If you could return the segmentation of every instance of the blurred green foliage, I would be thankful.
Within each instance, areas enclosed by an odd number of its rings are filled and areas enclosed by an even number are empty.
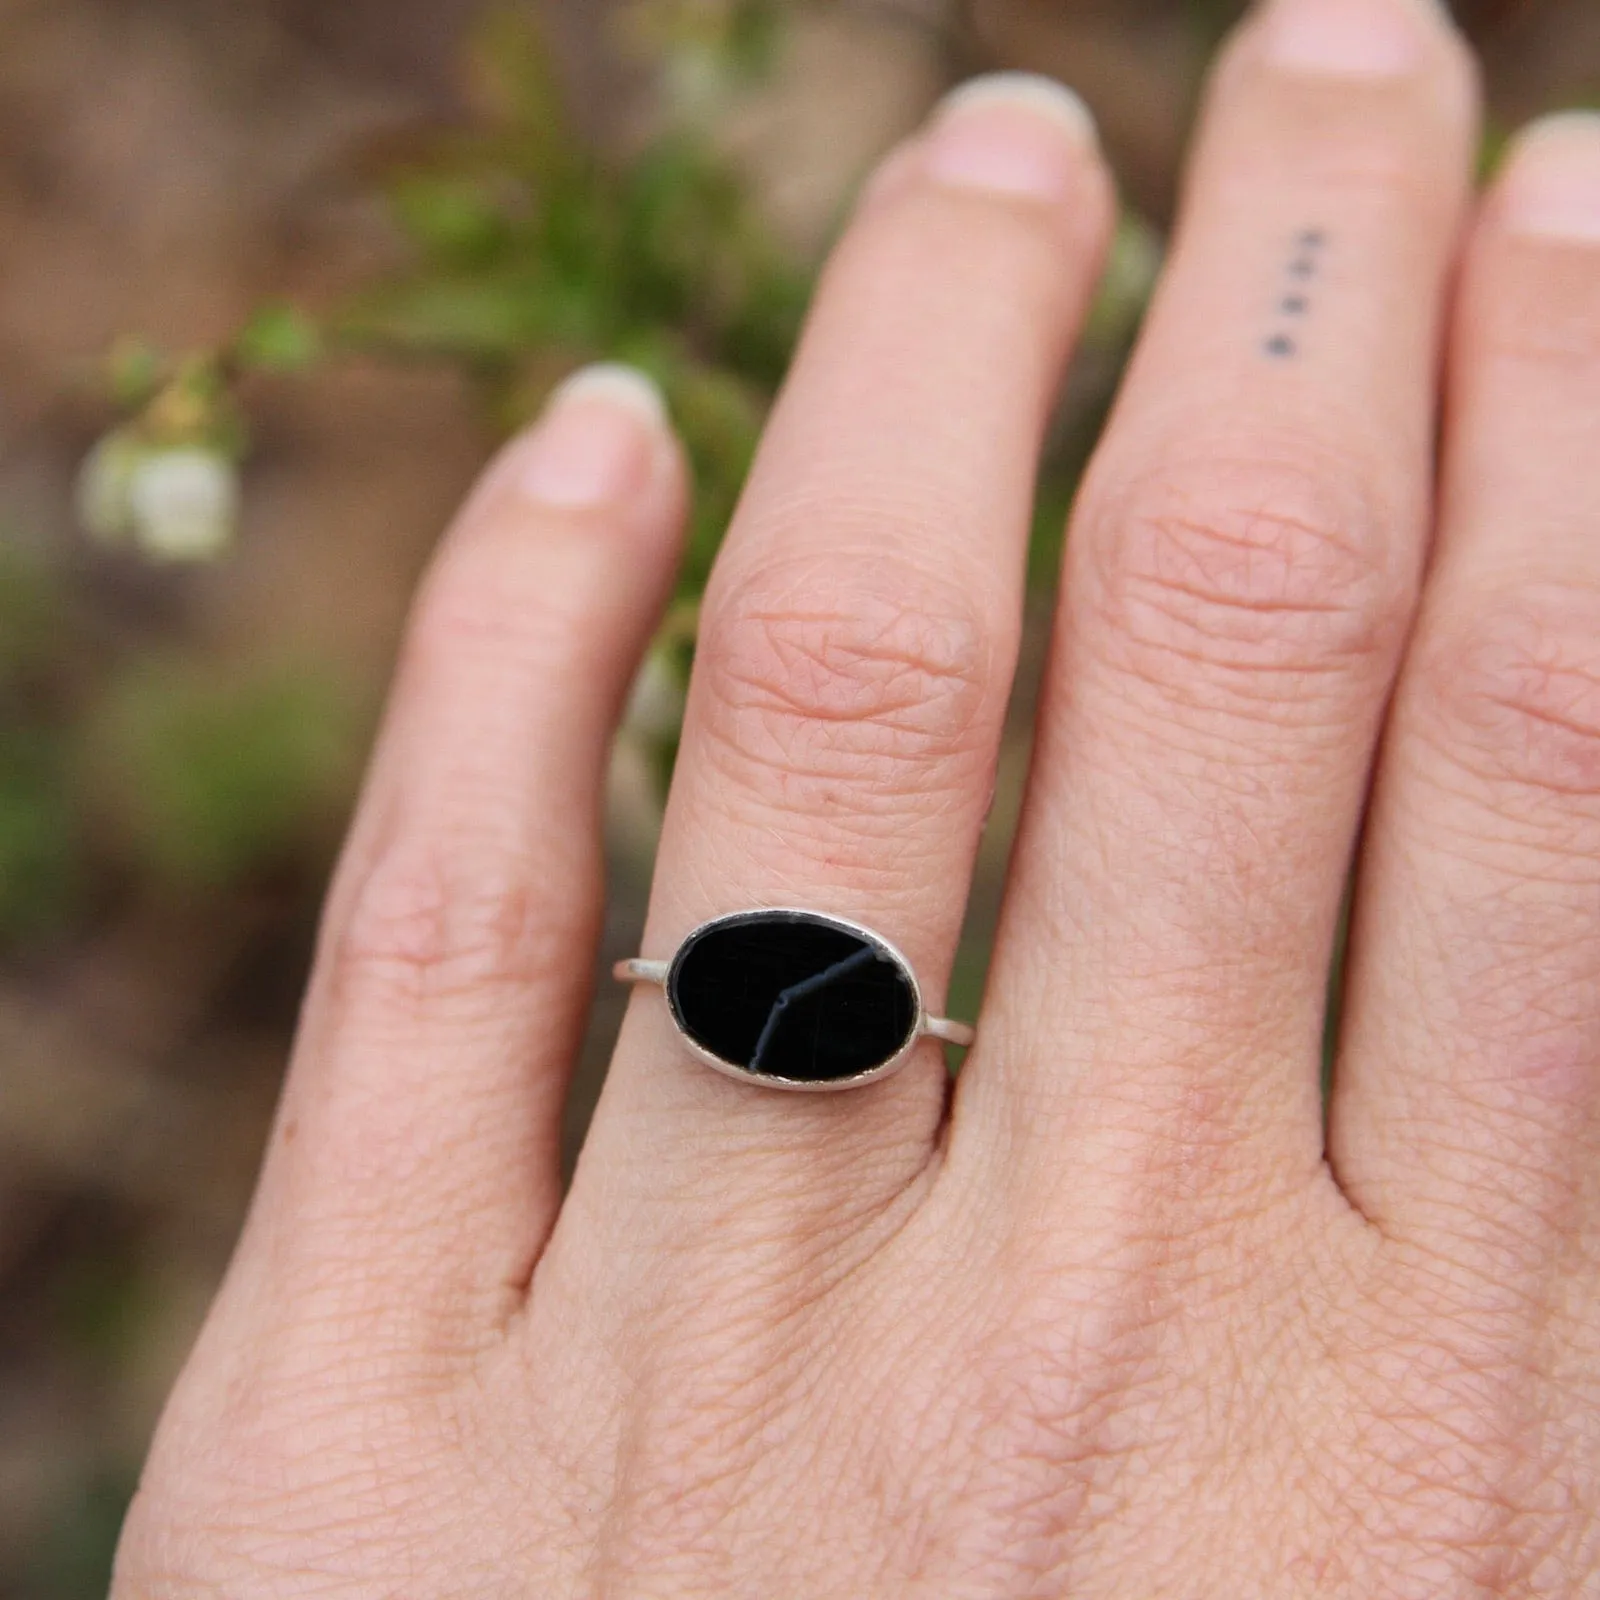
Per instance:
[[[295,372],[311,366],[321,354],[322,344],[320,331],[314,322],[296,307],[286,305],[270,304],[260,308],[241,331],[235,342],[238,361],[244,368],[267,372]]]
[[[574,127],[543,35],[522,9],[488,11],[469,41],[467,66],[475,119],[469,127],[436,136],[384,174],[380,183],[412,254],[408,269],[363,291],[328,319],[334,345],[456,362],[476,379],[497,425],[508,431],[532,416],[555,382],[576,366],[599,357],[635,362],[661,382],[693,465],[698,493],[683,592],[698,594],[744,478],[764,413],[791,351],[810,289],[811,271],[778,246],[695,119],[668,117],[654,137],[626,160],[600,151]],[[649,5],[630,14],[637,34],[708,58],[721,48],[729,73],[763,62],[772,45],[770,7]]]
[[[80,1600],[105,1594],[110,1582],[117,1539],[136,1485],[136,1472],[130,1468],[108,1466],[77,1488],[71,1498],[59,1505],[44,1533],[26,1580],[26,1600]]]
[[[0,948],[34,948],[71,931],[98,881],[127,880],[156,895],[221,891],[307,859],[320,859],[349,798],[361,745],[359,717],[344,684],[311,663],[263,664],[220,671],[214,661],[173,648],[154,656],[143,642],[124,656],[76,610],[60,577],[25,551],[15,533],[0,529]]]
[[[624,30],[639,51],[662,63],[670,75],[669,88],[677,91],[681,102],[686,83],[698,93],[716,94],[724,85],[762,78],[776,63],[781,35],[782,6],[778,0],[637,0],[623,16]]]
[[[170,417],[215,392],[219,417],[187,416],[194,437],[224,446],[241,432],[228,380],[248,370],[290,371],[344,351],[452,363],[472,377],[496,426],[507,433],[534,415],[556,382],[587,360],[618,359],[639,364],[661,383],[693,466],[697,496],[679,597],[698,597],[743,483],[764,417],[794,347],[817,267],[780,246],[712,136],[720,106],[781,60],[783,7],[770,0],[635,0],[620,13],[619,35],[648,58],[657,86],[655,132],[629,153],[601,149],[573,121],[545,35],[526,6],[495,5],[485,12],[468,39],[464,65],[471,114],[463,125],[434,131],[388,162],[374,179],[407,246],[407,265],[369,284],[316,322],[289,307],[266,307],[227,348],[165,365],[136,346],[123,350],[120,395],[136,394],[126,374],[139,374],[149,389],[138,405]],[[1159,242],[1145,225],[1129,217],[1121,230],[1086,339],[1091,348],[1116,353],[1130,340],[1159,260]],[[1092,397],[1075,426],[1058,432],[1042,472],[1040,535],[1031,569],[1042,583],[1053,576],[1064,510],[1101,409]]]
[[[142,660],[108,687],[86,739],[93,789],[117,830],[125,834],[132,858],[164,882],[183,888],[224,888],[292,861],[340,816],[352,780],[357,721],[336,680],[301,663],[234,678],[199,673],[183,658]]]
[[[120,419],[88,459],[79,490],[86,522],[108,547],[155,561],[220,559],[231,545],[237,466],[249,443],[241,379],[262,373],[278,381],[344,355],[447,363],[467,374],[498,432],[523,426],[571,369],[598,358],[635,362],[660,382],[691,462],[697,493],[679,593],[656,645],[654,668],[682,685],[692,656],[698,600],[747,473],[760,429],[793,350],[818,265],[781,246],[714,138],[725,106],[782,62],[784,10],[777,0],[635,0],[616,13],[617,37],[652,74],[651,131],[629,144],[601,145],[572,118],[546,38],[530,5],[491,4],[468,36],[462,61],[468,116],[413,138],[370,175],[405,245],[403,262],[320,313],[268,303],[221,347],[172,353],[127,337],[107,355],[103,385]],[[348,797],[358,727],[334,681],[278,666],[218,679],[203,657],[168,645],[159,660],[113,661],[85,701],[70,748],[48,719],[17,722],[0,797],[0,942],[37,927],[73,899],[85,811],[95,818],[101,856],[157,886],[213,892],[284,863]],[[1051,433],[1041,473],[1030,575],[1041,586],[1054,581],[1067,507],[1155,275],[1160,240],[1131,216],[1122,225],[1086,338],[1089,378]],[[669,772],[677,733],[659,717],[632,732]],[[23,617],[0,628],[13,651],[54,628]]]
[[[21,702],[37,694],[53,669],[61,647],[68,603],[63,586],[42,560],[26,551],[16,530],[0,525],[0,692],[9,711],[19,711]]]
[[[0,718],[0,942],[35,938],[60,930],[76,905],[80,878],[78,854],[79,833],[59,742],[47,729],[9,726]]]
[[[56,667],[58,652],[72,641],[65,592],[44,565],[24,555],[18,543],[0,530],[0,944],[55,932],[68,921],[80,888],[78,823],[68,777],[68,761]]]

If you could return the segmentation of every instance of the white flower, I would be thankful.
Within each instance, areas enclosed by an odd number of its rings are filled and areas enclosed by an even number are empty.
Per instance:
[[[125,432],[113,431],[98,441],[83,462],[77,478],[76,502],[79,519],[89,535],[107,544],[125,543],[133,531],[129,494],[132,478],[147,448]]]
[[[214,559],[231,545],[238,520],[240,495],[236,471],[231,461],[220,453],[194,446],[147,451],[134,467],[127,488],[128,514],[137,543],[149,558],[167,562],[193,562]]]
[[[165,563],[213,560],[231,544],[239,514],[239,490],[235,468],[226,455],[198,446],[151,446],[129,430],[116,430],[103,437],[88,454],[79,472],[76,495],[79,518],[89,535],[109,545],[134,544],[147,558]]]

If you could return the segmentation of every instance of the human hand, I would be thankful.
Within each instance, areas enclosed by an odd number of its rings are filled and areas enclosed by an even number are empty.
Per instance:
[[[367,790],[335,887],[287,1092],[237,1259],[165,1417],[119,1553],[120,1600],[324,1596],[1006,1600],[1595,1594],[1600,1568],[1600,122],[1566,119],[1525,137],[1464,238],[1475,127],[1470,63],[1429,0],[1281,0],[1246,26],[1218,72],[1167,277],[1075,515],[1035,758],[980,1034],[954,1090],[931,1043],[896,1076],[843,1095],[785,1095],[713,1074],[686,1052],[659,993],[636,994],[571,1192],[560,1195],[556,1133],[599,920],[598,801],[612,720],[669,582],[685,481],[647,392],[616,375],[579,381],[494,467],[459,519],[421,596]],[[1071,102],[1013,82],[965,95],[885,165],[834,259],[712,584],[643,948],[664,957],[695,924],[743,906],[801,904],[867,922],[899,943],[936,999],[947,978],[1012,679],[1034,456],[1111,222],[1111,187]],[[1364,818],[1341,1055],[1325,1135],[1318,1072],[1325,984],[1348,866]]]

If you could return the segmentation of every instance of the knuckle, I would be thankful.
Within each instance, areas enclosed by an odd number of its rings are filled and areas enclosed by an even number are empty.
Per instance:
[[[551,670],[582,655],[580,646],[587,627],[593,627],[593,596],[585,583],[531,585],[527,574],[490,549],[448,551],[426,582],[401,640],[397,676],[405,681],[446,679],[461,663],[486,663]]]
[[[1392,656],[1409,610],[1416,580],[1396,556],[1383,516],[1360,490],[1340,485],[1338,474],[1279,464],[1215,462],[1164,472],[1090,504],[1084,534],[1090,553],[1092,606],[1098,614],[1097,634],[1122,667],[1165,688],[1198,668],[1246,687],[1253,679],[1368,670]]]
[[[1435,628],[1417,666],[1425,733],[1453,764],[1500,796],[1508,789],[1568,805],[1600,800],[1600,593],[1551,587],[1527,589],[1519,595],[1490,594],[1458,603],[1457,614]]]
[[[508,853],[435,836],[389,844],[359,877],[326,942],[322,960],[334,995],[347,1003],[369,997],[410,1014],[478,992],[530,985],[564,968],[561,953],[578,934],[550,913],[549,896],[532,887],[542,879],[533,863],[512,859]],[[562,896],[562,901],[579,901],[582,896]]]
[[[129,1510],[117,1557],[114,1593],[179,1600],[222,1594],[270,1594],[310,1570],[330,1570],[359,1559],[389,1561],[414,1581],[428,1559],[427,1485],[447,1463],[433,1456],[424,1430],[444,1408],[405,1396],[387,1401],[387,1416],[406,1419],[394,1429],[396,1447],[380,1493],[370,1448],[357,1437],[361,1416],[352,1408],[342,1416],[300,1406],[295,1430],[257,1426],[250,1410],[282,1399],[246,1391],[234,1408],[244,1416],[243,1439],[186,1434],[180,1441],[158,1436],[152,1463]],[[177,1443],[190,1446],[207,1464],[204,1478],[188,1463],[171,1464]]]
[[[975,598],[894,563],[853,566],[846,582],[811,567],[764,573],[728,596],[709,623],[699,654],[703,722],[719,759],[734,766],[741,782],[764,788],[777,781],[792,804],[794,783],[851,784],[898,794],[947,785],[946,766],[980,755],[986,761],[993,682],[993,631]]]

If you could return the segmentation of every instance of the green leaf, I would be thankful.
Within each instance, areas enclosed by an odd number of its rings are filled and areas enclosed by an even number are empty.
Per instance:
[[[415,172],[401,175],[392,182],[389,193],[391,208],[404,231],[427,253],[447,267],[471,266],[492,260],[503,250],[510,232],[509,222],[484,179],[469,175]]]
[[[392,346],[403,352],[505,362],[548,338],[573,317],[563,312],[561,286],[545,278],[509,274],[448,277],[420,275],[410,280],[376,287],[354,301],[342,315],[338,325],[341,336],[351,342]]]
[[[631,304],[637,315],[676,318],[693,305],[704,311],[712,310],[720,268],[736,245],[745,219],[739,188],[728,173],[712,161],[697,141],[679,137],[664,139],[647,151],[627,174],[621,190],[621,246]]]
[[[144,406],[160,386],[168,369],[169,359],[159,347],[137,336],[128,335],[117,339],[107,356],[105,365],[107,385],[112,399],[119,408],[130,410]]]
[[[234,359],[243,367],[272,372],[293,372],[303,370],[314,364],[322,354],[322,340],[315,321],[291,305],[268,305],[259,309],[236,337],[233,348]]]

